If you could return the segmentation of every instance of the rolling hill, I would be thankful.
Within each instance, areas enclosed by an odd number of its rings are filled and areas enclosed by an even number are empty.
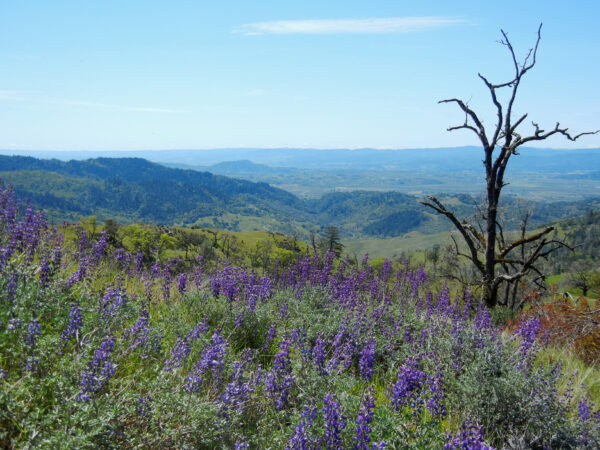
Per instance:
[[[123,223],[141,221],[159,224],[213,227],[240,231],[263,230],[306,236],[310,233],[320,233],[326,226],[336,225],[344,238],[392,237],[415,231],[426,234],[442,232],[451,228],[443,218],[432,214],[419,204],[420,197],[397,192],[357,191],[328,193],[318,198],[302,199],[284,190],[273,187],[263,182],[254,182],[188,169],[169,168],[140,158],[101,158],[77,161],[46,160],[20,156],[0,156],[0,179],[12,185],[19,196],[28,199],[36,206],[46,208],[52,221],[77,220],[83,216],[95,215],[100,220],[111,218]],[[504,219],[508,229],[517,227],[521,211],[528,209],[532,211],[531,226],[579,214],[597,207],[598,201],[593,199],[576,202],[562,202],[548,203],[530,201],[505,195],[506,213]],[[467,217],[476,210],[473,198],[468,195],[442,195],[461,217]],[[256,169],[256,164],[245,162],[220,166],[235,171]],[[258,167],[266,171],[271,169]]]

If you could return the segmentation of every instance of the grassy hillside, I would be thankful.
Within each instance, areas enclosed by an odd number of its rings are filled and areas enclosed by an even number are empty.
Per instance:
[[[42,215],[29,210],[21,218],[10,191],[1,190],[0,203],[0,446],[4,448],[38,447],[55,448],[315,448],[473,448],[474,444],[491,448],[597,448],[600,438],[596,372],[547,347],[542,322],[534,316],[504,331],[493,324],[488,310],[476,307],[468,292],[430,291],[424,269],[390,264],[347,266],[333,256],[304,255],[257,270],[223,261],[213,267],[169,257],[169,247],[143,249],[144,231],[162,231],[140,225],[116,236],[124,242],[141,242],[136,254],[128,253],[99,230],[68,227],[63,234],[47,225]],[[569,359],[567,367],[584,369],[585,377],[577,379],[560,368],[560,358]],[[251,247],[264,240],[262,234],[246,234],[243,241]],[[158,244],[167,246],[172,236],[163,229]]]

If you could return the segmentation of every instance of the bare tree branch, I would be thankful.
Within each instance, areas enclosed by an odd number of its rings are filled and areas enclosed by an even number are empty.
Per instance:
[[[463,110],[468,117],[471,117],[477,128],[471,126],[467,124],[467,119],[466,117],[464,125],[457,127],[452,127],[455,129],[459,129],[463,128],[470,129],[476,133],[479,137],[482,143],[485,147],[489,147],[488,141],[485,130],[483,124],[475,112],[468,107],[463,100],[456,98],[441,100],[437,103],[457,103],[459,107]]]
[[[431,208],[437,212],[447,217],[454,225],[463,237],[469,248],[471,255],[471,259],[472,261],[480,271],[483,271],[483,264],[479,259],[477,249],[466,228],[464,223],[458,220],[453,212],[447,210],[443,204],[436,198],[432,196],[428,196],[429,202],[425,201],[421,201],[422,204]]]
[[[504,258],[509,252],[515,248],[528,243],[538,240],[543,236],[553,231],[554,227],[550,226],[545,229],[541,232],[537,233],[526,238],[523,238],[513,242],[507,246],[501,249],[499,254],[496,258],[500,259]]]

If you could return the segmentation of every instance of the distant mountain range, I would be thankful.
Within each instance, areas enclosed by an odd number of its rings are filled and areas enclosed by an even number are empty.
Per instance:
[[[318,233],[329,225],[338,226],[343,236],[353,238],[368,236],[397,236],[410,232],[431,233],[451,229],[446,220],[429,212],[419,202],[420,197],[394,192],[359,191],[329,193],[318,198],[302,199],[286,191],[268,185],[194,170],[170,168],[139,158],[101,158],[77,161],[46,160],[20,156],[0,156],[0,179],[13,185],[18,195],[47,210],[55,222],[66,220],[75,221],[85,216],[95,215],[100,221],[111,218],[123,223],[139,221],[168,225],[180,225],[222,228],[241,231],[261,230],[300,234],[305,237],[311,232]],[[574,202],[549,203],[528,201],[505,196],[507,228],[515,227],[519,219],[519,210],[534,209],[531,226],[576,215],[598,207],[597,199]],[[468,216],[475,211],[473,197],[466,195],[458,195],[445,198],[460,216]],[[270,172],[272,168],[245,161],[217,165],[222,171],[259,170]]]
[[[40,158],[55,158],[61,160],[84,159],[103,157],[119,158],[128,157],[142,158],[163,164],[174,164],[206,168],[219,163],[243,160],[274,167],[291,167],[303,169],[323,169],[390,170],[399,170],[437,172],[481,170],[481,148],[473,146],[460,147],[392,150],[362,149],[351,150],[347,149],[327,150],[296,148],[274,148],[270,149],[246,148],[199,150],[102,151],[36,151],[0,150],[0,154],[9,155],[28,155]],[[575,171],[589,171],[600,166],[600,149],[577,149],[569,150],[530,148],[520,148],[520,155],[511,161],[510,171],[532,171],[569,173]]]

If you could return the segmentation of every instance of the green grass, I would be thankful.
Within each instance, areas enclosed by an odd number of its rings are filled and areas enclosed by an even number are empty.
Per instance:
[[[387,238],[371,238],[342,241],[346,251],[351,254],[355,254],[359,257],[367,253],[373,258],[386,258],[394,260],[398,259],[402,254],[406,255],[412,253],[421,252],[437,245],[443,246],[449,239],[450,233],[446,232],[431,234],[424,234],[417,232],[411,232],[399,237]]]

